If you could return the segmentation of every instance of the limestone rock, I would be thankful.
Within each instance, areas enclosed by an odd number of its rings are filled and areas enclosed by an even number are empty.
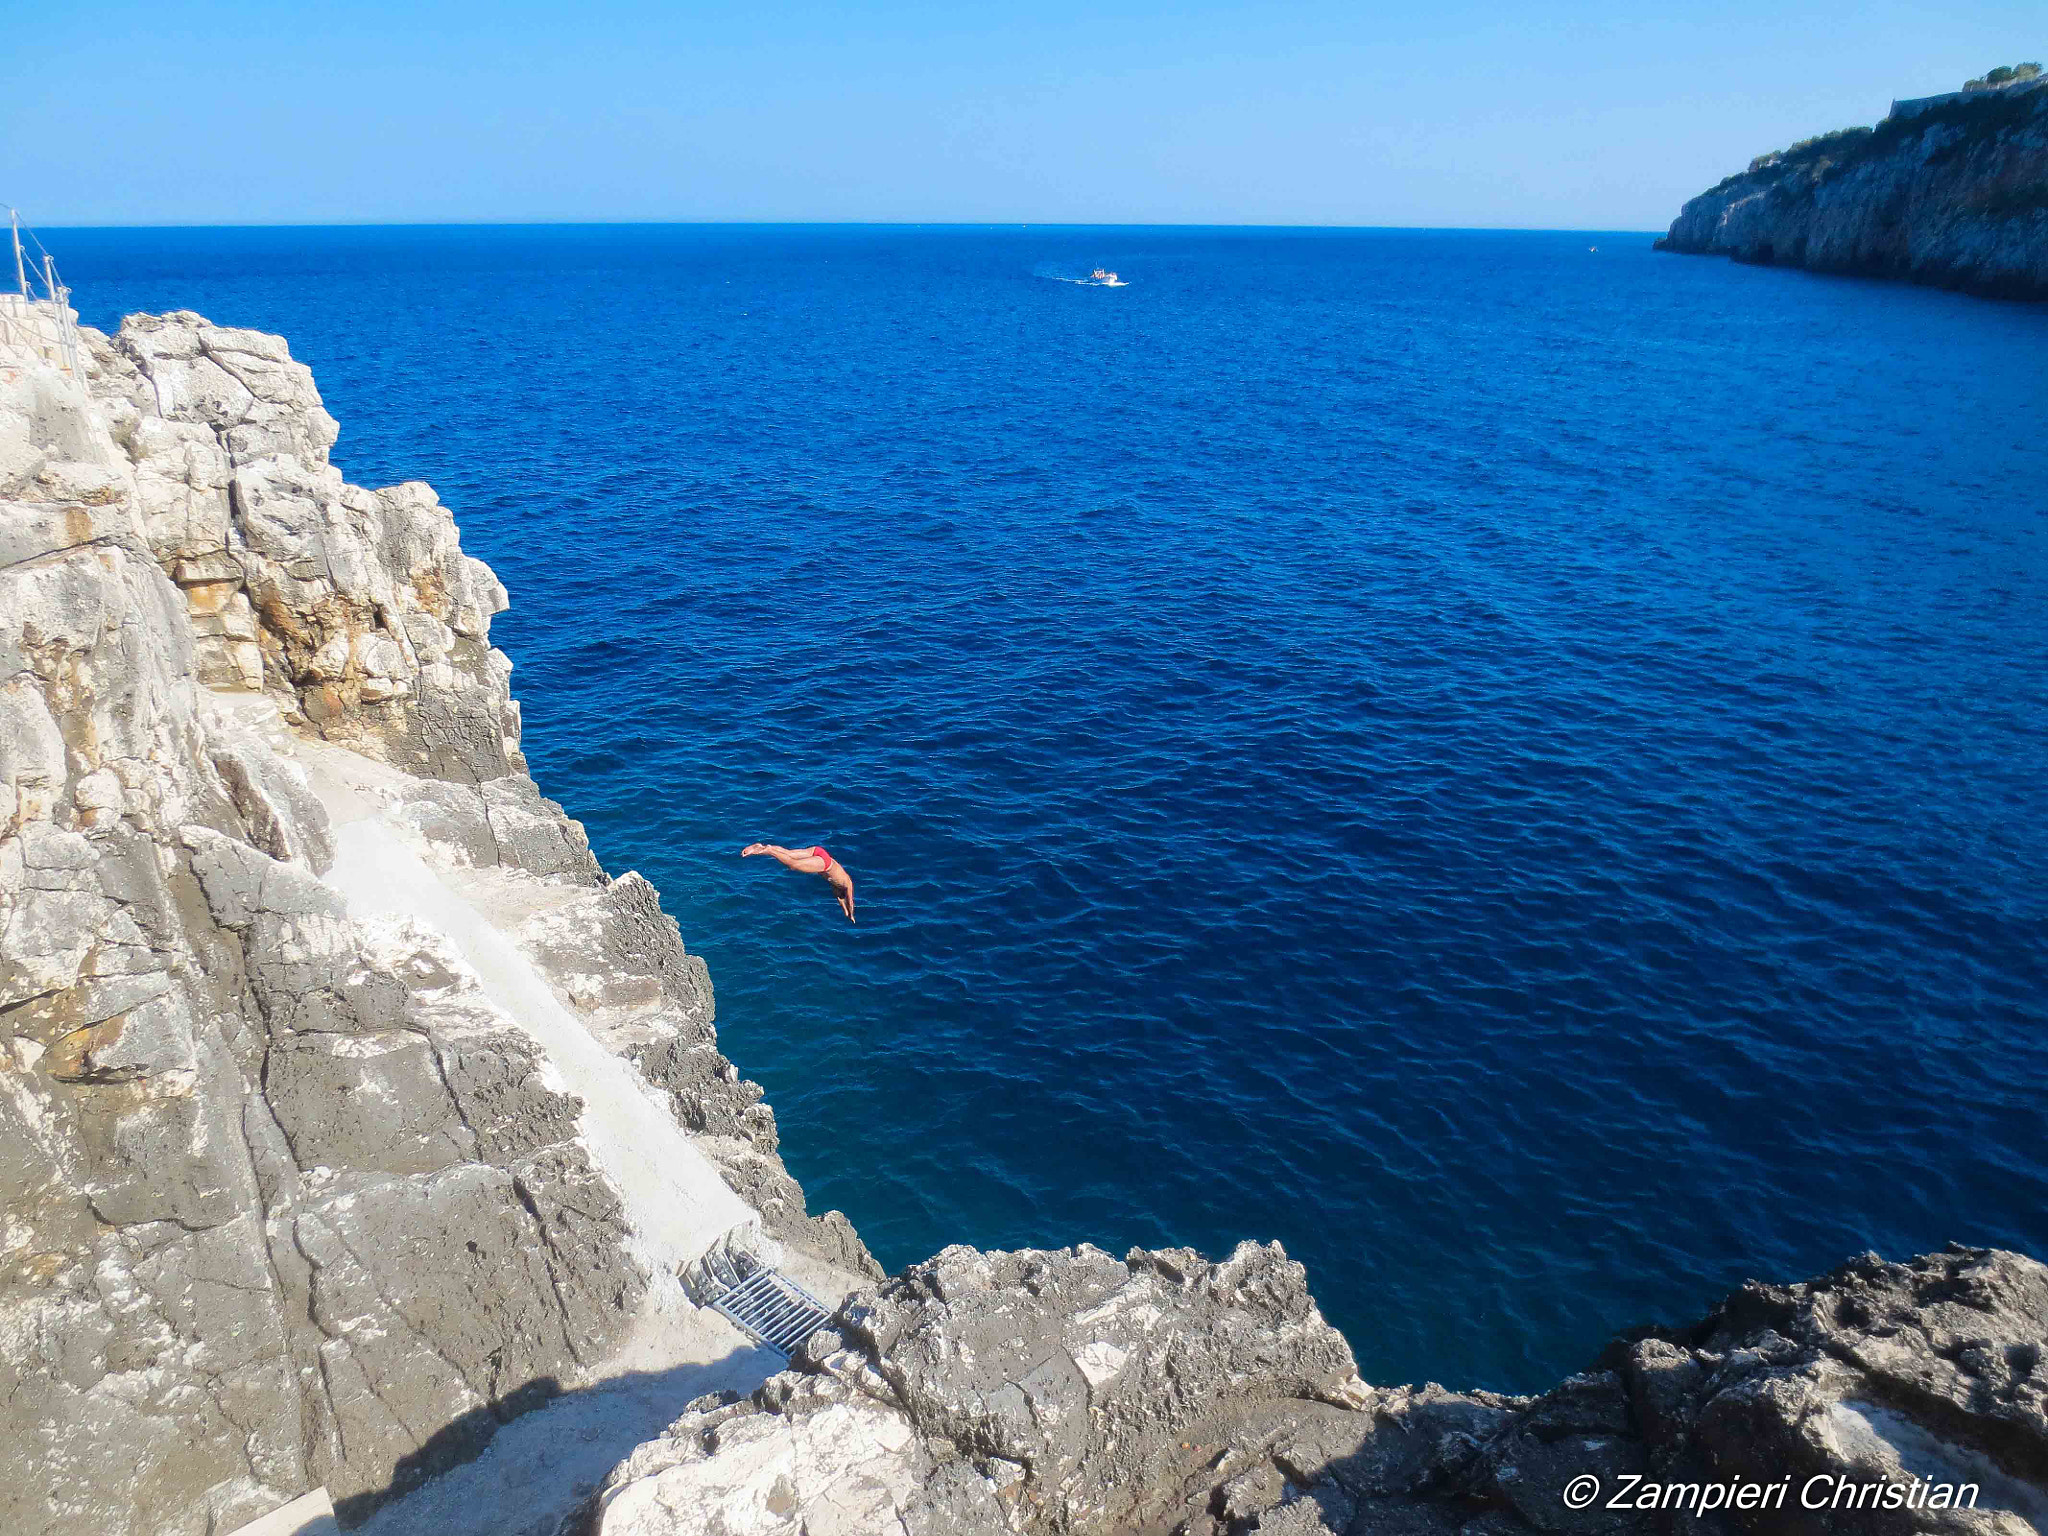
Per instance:
[[[331,816],[293,753],[312,735],[376,760],[408,822],[442,861],[528,884],[538,906],[564,906],[562,984],[594,1008],[641,1020],[619,1051],[648,1053],[668,1091],[747,1143],[785,1194],[785,1227],[806,1230],[801,1196],[759,1131],[766,1109],[714,1047],[709,983],[643,880],[607,881],[579,828],[525,776],[504,659],[488,647],[488,621],[506,599],[427,487],[353,488],[327,462],[336,426],[282,340],[181,314],[130,317],[114,339],[88,332],[85,388],[32,355],[0,357],[0,1529],[52,1536],[212,1536],[325,1484],[346,1527],[417,1481],[476,1452],[495,1431],[606,1355],[630,1323],[650,1280],[629,1256],[632,1217],[580,1138],[579,1109],[528,1032],[493,1002],[447,941],[416,923],[355,920],[323,877],[336,855]],[[840,1220],[821,1247],[857,1241]]]
[[[1965,92],[1917,103],[1901,103],[1874,129],[1845,130],[1766,156],[1686,204],[1657,248],[1831,272],[1896,277],[2004,298],[2048,298],[2048,90],[2024,81],[2005,90]]]
[[[1302,1270],[1278,1248],[1247,1243],[1221,1265],[1188,1254],[1135,1251],[1122,1261],[1096,1248],[987,1254],[957,1246],[849,1303],[796,1363],[743,1404],[702,1404],[618,1468],[585,1516],[597,1536],[898,1530],[944,1532],[1166,1530],[1241,1491],[1244,1522],[1278,1501],[1289,1482],[1256,1448],[1333,1417],[1350,1422],[1366,1393],[1344,1342],[1313,1307]]]
[[[592,1536],[922,1529],[1083,1536],[1172,1531],[1191,1536],[1453,1536],[1572,1533],[1943,1531],[2023,1535],[2048,1528],[2048,1419],[2039,1365],[2048,1346],[2048,1268],[2020,1255],[1959,1247],[1899,1265],[1867,1257],[1802,1286],[1747,1286],[1694,1329],[1650,1330],[1615,1342],[1591,1368],[1535,1399],[1423,1386],[1372,1390],[1356,1380],[1345,1345],[1317,1316],[1299,1270],[1274,1249],[1245,1245],[1224,1265],[1135,1249],[1121,1264],[1095,1249],[1004,1254],[955,1247],[847,1306],[794,1364],[743,1403],[703,1402],[619,1466],[581,1519]],[[1974,1509],[1835,1507],[1833,1489],[1915,1484],[1971,1484]],[[1700,1512],[1700,1489],[1747,1482],[1786,1488],[1775,1505]],[[1565,1490],[1590,1475],[1604,1491],[1577,1509]],[[834,1526],[846,1508],[866,1523]]]
[[[428,486],[415,482],[372,492],[346,484],[327,458],[338,432],[305,366],[292,360],[283,339],[213,325],[192,312],[130,316],[112,340],[89,332],[94,400],[133,460],[128,482],[147,547],[169,571],[188,605],[201,678],[211,686],[267,691],[317,733],[425,774],[472,784],[503,777],[520,764],[508,683],[510,662],[488,646],[489,618],[507,605],[504,591],[485,565],[461,554],[453,519]]]
[[[635,872],[547,907],[528,920],[519,933],[523,949],[594,1035],[634,1062],[648,1083],[666,1095],[676,1119],[691,1131],[729,1186],[760,1214],[769,1233],[844,1272],[880,1280],[882,1271],[841,1212],[809,1216],[802,1190],[780,1161],[774,1116],[759,1085],[743,1078],[715,1044],[712,985],[705,962],[685,950],[677,924],[661,910],[654,887]]]

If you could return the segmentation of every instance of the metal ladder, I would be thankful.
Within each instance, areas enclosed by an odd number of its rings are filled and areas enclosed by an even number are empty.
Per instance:
[[[723,1255],[707,1255],[702,1268],[721,1288],[708,1304],[752,1337],[787,1357],[816,1330],[830,1322],[830,1310],[795,1282],[767,1265],[750,1265],[744,1275]]]

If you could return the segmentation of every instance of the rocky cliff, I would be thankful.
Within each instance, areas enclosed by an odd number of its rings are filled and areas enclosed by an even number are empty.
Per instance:
[[[2048,1530],[2048,1268],[2018,1255],[1963,1247],[1900,1265],[1866,1257],[1805,1285],[1747,1285],[1692,1328],[1645,1330],[1616,1342],[1584,1372],[1533,1398],[1362,1383],[1345,1344],[1317,1315],[1298,1264],[1249,1243],[1219,1266],[1187,1253],[945,1253],[847,1305],[795,1364],[745,1399],[702,1401],[618,1468],[572,1529],[579,1536],[1016,1536],[1166,1536],[1518,1536],[1533,1534],[1997,1532],[2017,1536]]]
[[[778,1156],[772,1111],[715,1047],[710,982],[643,880],[606,878],[577,824],[541,796],[524,769],[507,660],[488,640],[505,595],[425,485],[356,488],[327,461],[337,427],[283,341],[182,314],[131,317],[112,339],[86,330],[75,348],[0,347],[0,1365],[0,1530],[53,1536],[222,1532],[324,1483],[349,1521],[485,1444],[498,1425],[594,1371],[675,1284],[671,1269],[711,1240],[785,1241],[832,1271],[875,1272],[843,1218],[812,1219]],[[673,1139],[651,1172],[612,1134],[622,1113]]]
[[[1994,297],[2048,299],[2048,82],[2022,77],[2010,84],[1899,104],[1876,127],[1829,134],[1753,161],[1750,167],[1686,203],[1657,249],[1839,273],[1900,278]]]

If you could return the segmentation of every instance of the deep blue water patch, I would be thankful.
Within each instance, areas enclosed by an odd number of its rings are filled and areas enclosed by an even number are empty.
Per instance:
[[[645,871],[714,971],[724,1047],[771,1091],[790,1163],[818,1204],[843,1206],[891,1267],[958,1240],[982,1245],[1287,1243],[1373,1378],[1532,1389],[1583,1363],[1616,1326],[1689,1317],[1744,1276],[1798,1277],[1869,1246],[1896,1257],[1961,1237],[2048,1252],[2043,955],[2048,942],[2048,567],[2040,427],[2048,417],[2048,310],[1650,253],[1646,236],[1039,229],[557,228],[61,231],[48,236],[92,323],[173,306],[288,335],[344,427],[336,458],[357,481],[431,480],[515,597],[493,633],[514,658],[536,776],[586,822],[609,867]],[[736,856],[754,838],[825,842],[859,878],[860,925],[840,921],[822,886]],[[1100,262],[1129,280],[1114,291],[1069,282]]]

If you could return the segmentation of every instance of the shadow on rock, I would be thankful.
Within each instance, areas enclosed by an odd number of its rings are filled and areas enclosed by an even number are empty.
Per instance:
[[[2048,1529],[2048,1385],[2038,1369],[2048,1342],[2048,1268],[2019,1254],[1958,1246],[1899,1265],[1866,1255],[1804,1285],[1747,1284],[1693,1329],[1646,1329],[1615,1340],[1589,1370],[1530,1400],[1404,1388],[1378,1391],[1356,1445],[1318,1460],[1311,1440],[1271,1449],[1282,1503],[1244,1519],[1219,1509],[1218,1535],[1348,1536],[1357,1532],[1503,1536],[1530,1531],[1606,1536],[1669,1532],[1903,1536],[1909,1532],[1996,1532],[2017,1536]]]
[[[406,1536],[430,1530],[442,1536],[552,1536],[566,1516],[638,1445],[661,1434],[693,1400],[712,1393],[749,1391],[784,1365],[780,1356],[761,1347],[736,1348],[719,1360],[624,1374],[565,1391],[553,1377],[534,1380],[497,1404],[498,1411],[477,1409],[444,1426],[398,1464],[387,1487],[337,1502],[336,1513],[342,1528],[372,1536]]]

